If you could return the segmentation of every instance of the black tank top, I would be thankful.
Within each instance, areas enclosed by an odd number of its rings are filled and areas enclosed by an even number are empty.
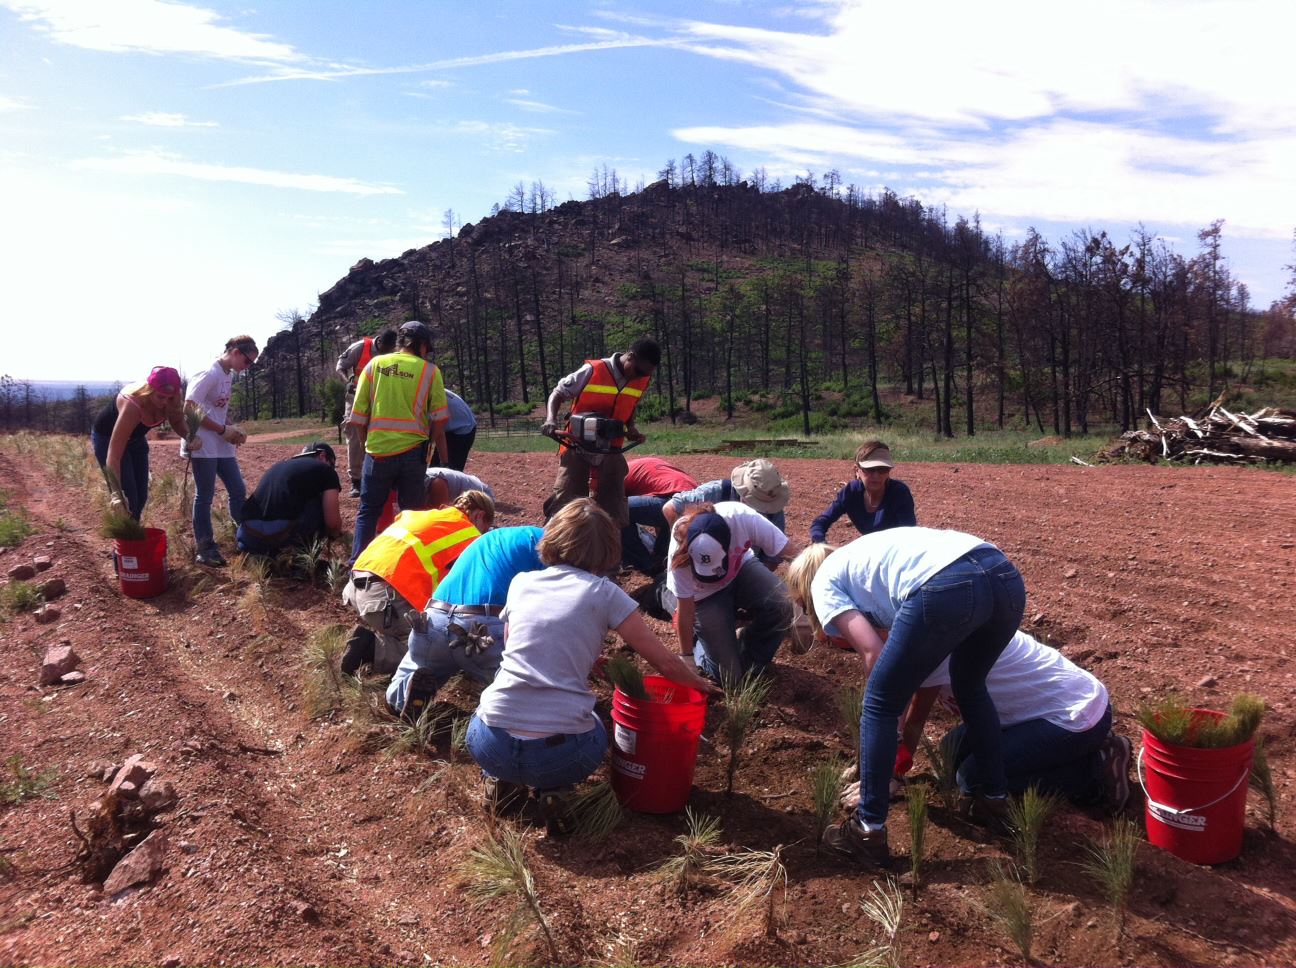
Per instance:
[[[98,415],[92,425],[92,429],[94,433],[106,438],[111,437],[118,416],[117,403],[117,397],[113,397]],[[132,432],[127,442],[133,442],[144,437],[150,429],[159,425],[162,421],[152,424],[147,424],[141,420]]]

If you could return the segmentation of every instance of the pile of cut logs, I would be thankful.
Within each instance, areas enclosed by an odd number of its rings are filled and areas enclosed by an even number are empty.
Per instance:
[[[1154,462],[1159,459],[1197,463],[1245,463],[1296,462],[1296,409],[1264,408],[1251,414],[1230,412],[1219,400],[1196,415],[1160,419],[1148,411],[1151,428],[1127,432],[1099,456],[1107,458],[1133,458]]]

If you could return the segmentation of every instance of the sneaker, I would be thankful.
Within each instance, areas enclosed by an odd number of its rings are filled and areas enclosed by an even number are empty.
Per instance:
[[[401,717],[414,724],[431,703],[439,685],[435,677],[429,670],[416,669],[409,679],[404,706],[401,711]],[[373,648],[371,644],[370,649],[371,661]]]
[[[485,783],[483,806],[486,811],[497,816],[504,815],[515,815],[521,813],[526,806],[529,796],[529,789],[524,785],[510,782],[484,775]]]
[[[641,587],[630,595],[645,613],[662,621],[670,622],[673,618],[673,614],[663,606],[662,597],[665,581],[663,577]]]
[[[537,795],[540,817],[544,822],[549,836],[564,836],[574,832],[576,825],[576,819],[572,809],[572,798],[573,788],[565,787],[544,791],[537,791]]]
[[[349,676],[355,676],[361,667],[366,664],[372,665],[375,655],[375,647],[376,637],[374,632],[363,625],[355,625],[347,641],[340,663],[342,673]]]
[[[854,816],[844,822],[831,825],[825,829],[822,841],[823,846],[829,850],[848,857],[862,865],[885,868],[889,866],[890,858],[886,828],[871,832],[866,831]]]
[[[198,550],[195,559],[196,563],[208,566],[217,567],[225,567],[227,563],[217,546],[213,544],[205,547]]]
[[[348,496],[351,498],[359,498],[361,494],[360,482],[353,480],[351,483],[351,487]]]
[[[1132,759],[1132,745],[1129,739],[1111,732],[1099,752],[1102,770],[1103,809],[1113,816],[1121,814],[1126,808],[1130,794],[1129,772]]]
[[[1005,834],[1010,833],[1012,828],[1009,818],[1010,800],[1008,796],[991,798],[978,793],[974,795],[964,794],[960,796],[957,805],[957,813],[966,820],[989,829],[994,833]]]

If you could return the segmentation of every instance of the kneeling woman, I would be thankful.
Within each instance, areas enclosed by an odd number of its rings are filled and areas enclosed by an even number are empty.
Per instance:
[[[504,613],[505,645],[498,672],[485,690],[467,731],[466,746],[489,780],[488,800],[499,803],[516,800],[524,787],[534,788],[550,833],[564,833],[569,827],[568,793],[602,764],[607,745],[606,729],[594,712],[595,698],[588,686],[589,672],[602,651],[605,633],[612,628],[657,671],[678,683],[705,692],[716,691],[648,630],[632,599],[604,574],[616,568],[621,555],[618,525],[596,504],[586,497],[567,504],[549,520],[537,549],[545,570],[518,574],[510,584]]]
[[[832,635],[842,638],[864,659],[867,681],[861,719],[860,767],[861,799],[853,818],[826,831],[824,844],[863,863],[885,863],[888,853],[885,821],[888,814],[890,782],[897,754],[899,721],[919,687],[948,658],[951,689],[966,724],[968,746],[977,759],[980,782],[971,808],[975,819],[1002,827],[1008,807],[999,718],[985,680],[1016,631],[1025,607],[1026,588],[1015,566],[994,545],[962,532],[917,528],[895,528],[865,536],[840,549],[814,544],[794,560],[788,576],[793,600],[804,607],[817,636]],[[878,629],[890,630],[885,644]]]

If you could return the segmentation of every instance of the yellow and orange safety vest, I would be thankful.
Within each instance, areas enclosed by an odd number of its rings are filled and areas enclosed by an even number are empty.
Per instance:
[[[480,534],[465,513],[456,508],[402,511],[390,526],[374,538],[354,563],[353,570],[369,572],[387,581],[414,608],[423,610],[450,566]]]
[[[575,401],[571,413],[592,413],[629,424],[633,418],[636,407],[644,392],[649,387],[650,377],[641,377],[628,381],[624,387],[618,387],[615,377],[607,361],[602,359],[586,360],[593,367],[590,379]],[[612,446],[619,447],[625,442],[623,437],[612,441]]]

